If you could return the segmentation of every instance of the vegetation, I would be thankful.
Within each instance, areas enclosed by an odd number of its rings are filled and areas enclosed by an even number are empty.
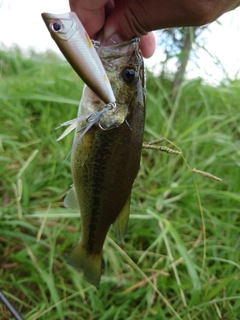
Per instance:
[[[178,68],[174,76],[172,84],[172,99],[175,100],[178,92],[179,88],[184,80],[184,76],[186,72],[186,70],[190,57],[192,50],[192,45],[199,42],[198,38],[202,33],[208,26],[201,27],[191,27],[171,28],[160,30],[158,32],[158,44],[163,50],[166,56],[166,59],[162,66],[166,66],[167,60],[178,57]],[[162,74],[165,70],[162,67]]]
[[[66,264],[66,257],[80,236],[79,228],[80,222],[79,212],[63,208],[63,199],[71,184],[70,158],[65,159],[71,147],[72,133],[59,143],[55,140],[63,131],[53,131],[61,123],[75,117],[82,89],[82,83],[67,64],[50,53],[43,55],[32,54],[28,59],[16,49],[9,52],[0,51],[0,201],[0,288],[25,320],[86,319],[94,320],[167,319],[239,319],[240,301],[240,195],[239,191],[240,171],[240,81],[227,81],[217,87],[208,86],[200,79],[182,82],[175,100],[171,101],[171,84],[168,79],[156,78],[148,73],[147,90],[147,109],[145,133],[145,142],[165,137],[173,142],[162,145],[182,151],[181,156],[143,148],[140,171],[133,187],[131,203],[131,214],[125,245],[121,247],[116,244],[114,234],[111,230],[104,246],[104,272],[99,290],[85,282],[81,273]],[[195,168],[222,178],[221,183],[190,171]],[[0,304],[0,320],[12,319],[4,306]]]

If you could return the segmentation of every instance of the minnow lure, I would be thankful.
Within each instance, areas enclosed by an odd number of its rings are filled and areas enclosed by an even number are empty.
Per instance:
[[[42,13],[42,17],[52,37],[63,54],[76,72],[88,86],[105,104],[114,103],[116,100],[107,75],[105,71],[102,63],[97,53],[95,48],[82,24],[74,11],[68,13],[60,14]]]

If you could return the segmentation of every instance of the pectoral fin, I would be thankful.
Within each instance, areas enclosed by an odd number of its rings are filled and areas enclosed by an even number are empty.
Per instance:
[[[117,240],[118,243],[123,243],[125,235],[127,231],[128,222],[129,218],[130,210],[130,196],[129,196],[122,210],[118,216],[113,224],[113,226]]]
[[[64,206],[69,209],[72,210],[79,210],[79,208],[76,192],[74,186],[74,184],[71,189],[68,192],[64,200]]]
[[[76,128],[77,123],[73,123],[70,125],[69,126],[67,129],[66,128],[62,135],[60,135],[57,139],[57,141],[59,141],[69,134],[70,132]],[[57,127],[56,129],[58,129]]]

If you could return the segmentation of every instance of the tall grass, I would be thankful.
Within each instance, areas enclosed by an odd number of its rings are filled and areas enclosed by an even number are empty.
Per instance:
[[[145,140],[149,141],[164,137],[172,142],[164,145],[182,151],[182,156],[143,149],[139,174],[133,186],[129,226],[124,246],[120,247],[116,244],[114,235],[111,230],[104,246],[104,261],[105,269],[99,290],[85,282],[81,273],[66,264],[65,259],[79,237],[80,216],[78,212],[63,208],[63,198],[72,183],[69,158],[63,162],[71,147],[72,135],[57,143],[56,138],[62,133],[53,130],[61,123],[75,117],[83,85],[69,66],[50,53],[43,55],[32,54],[29,58],[25,58],[18,49],[0,52],[0,202],[0,286],[5,294],[23,317],[28,320],[81,319],[119,320],[124,319],[239,319],[240,301],[240,136],[240,81],[227,81],[217,87],[206,86],[200,79],[184,82],[174,104],[171,100],[170,81],[148,75],[147,88],[147,111],[145,131]],[[221,183],[191,172],[193,168],[206,171],[223,179]],[[12,319],[4,307],[0,305],[0,320]]]

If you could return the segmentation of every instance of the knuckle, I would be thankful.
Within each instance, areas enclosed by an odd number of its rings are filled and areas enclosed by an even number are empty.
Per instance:
[[[216,15],[216,1],[214,0],[207,1],[209,0],[205,1],[199,1],[195,2],[195,6],[191,6],[189,14],[192,18],[194,25],[199,26],[207,24],[213,21],[217,18]]]

